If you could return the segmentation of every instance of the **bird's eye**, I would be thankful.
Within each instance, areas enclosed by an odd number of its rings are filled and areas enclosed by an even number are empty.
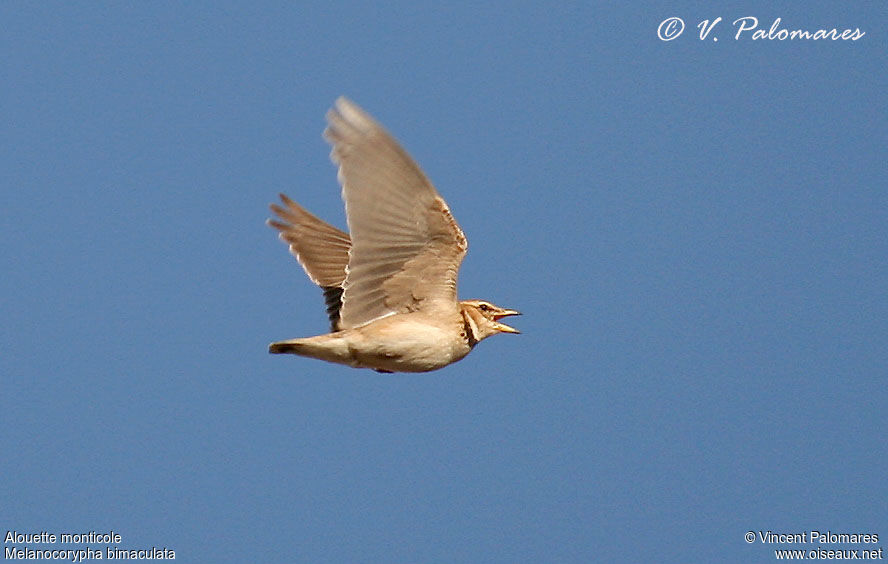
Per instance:
[[[491,311],[490,310],[491,308],[486,304],[481,304],[480,307],[481,310],[485,312]]]

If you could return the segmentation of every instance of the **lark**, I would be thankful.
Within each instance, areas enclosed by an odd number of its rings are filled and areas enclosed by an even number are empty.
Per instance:
[[[331,159],[337,165],[349,230],[347,234],[313,215],[281,193],[281,204],[270,205],[278,219],[268,219],[313,282],[322,288],[332,331],[324,335],[280,341],[271,344],[268,352],[293,354],[380,372],[425,372],[439,369],[464,358],[483,339],[499,333],[520,333],[499,320],[520,313],[482,300],[457,301],[457,273],[467,250],[467,239],[438,192],[413,159],[383,127],[355,104],[342,96],[327,114],[328,125],[323,136],[332,146]]]

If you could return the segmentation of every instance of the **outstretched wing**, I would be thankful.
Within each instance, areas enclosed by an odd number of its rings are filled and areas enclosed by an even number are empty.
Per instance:
[[[284,195],[279,195],[285,207],[273,203],[270,208],[281,220],[269,219],[268,224],[278,230],[280,238],[289,245],[290,252],[295,256],[311,280],[323,289],[327,308],[327,312],[333,332],[340,329],[340,317],[341,301],[351,243],[349,235],[321,220]]]
[[[343,294],[340,324],[342,328],[356,327],[391,314],[439,308],[457,308],[456,289],[458,270],[467,249],[467,241],[446,204],[418,166],[390,135],[373,118],[347,99],[340,97],[327,115],[329,125],[324,136],[333,146],[331,158],[339,167],[338,177],[341,184],[351,240]]]

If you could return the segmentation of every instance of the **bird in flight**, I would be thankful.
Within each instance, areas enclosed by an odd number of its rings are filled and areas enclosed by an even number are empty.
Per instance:
[[[332,146],[331,158],[337,166],[350,234],[345,233],[316,217],[281,193],[282,205],[270,205],[278,219],[268,219],[312,281],[323,289],[332,331],[328,334],[274,342],[269,347],[269,353],[288,353],[380,372],[424,372],[438,369],[464,358],[481,340],[498,333],[520,333],[499,320],[520,313],[482,300],[457,300],[457,273],[467,250],[467,240],[441,196],[413,159],[379,123],[351,101],[341,96],[327,115],[328,126],[323,135]]]

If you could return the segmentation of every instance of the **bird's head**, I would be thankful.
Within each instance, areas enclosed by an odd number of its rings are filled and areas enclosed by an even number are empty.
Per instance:
[[[503,308],[482,300],[466,300],[460,302],[460,308],[476,342],[498,333],[520,333],[520,331],[503,323],[499,323],[499,319],[509,316],[520,315],[519,311]]]

